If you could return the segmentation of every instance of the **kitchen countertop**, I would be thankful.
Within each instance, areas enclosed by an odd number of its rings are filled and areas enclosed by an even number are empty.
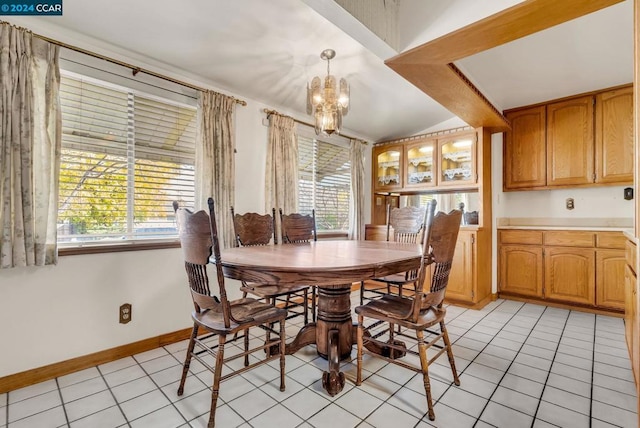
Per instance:
[[[519,218],[497,218],[496,225],[497,229],[511,229],[566,230],[612,231],[619,231],[633,234],[633,218],[527,218],[521,217]]]

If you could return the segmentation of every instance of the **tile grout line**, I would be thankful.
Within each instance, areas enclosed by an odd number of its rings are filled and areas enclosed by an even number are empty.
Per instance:
[[[531,426],[533,428],[535,423],[540,406],[543,400],[542,398],[546,389],[548,380],[552,372],[552,368],[556,358],[561,343],[568,323],[573,310],[569,310],[562,329],[562,332],[558,341],[551,364],[548,371],[541,394],[540,398],[537,405],[536,410],[534,414],[534,419]],[[589,426],[591,426],[591,420],[589,416]],[[564,406],[558,406],[564,408]],[[548,422],[542,419],[544,422]],[[547,307],[545,311],[549,308]]]
[[[481,420],[482,415],[491,401],[491,399],[495,394],[495,393],[500,386],[500,384],[507,374],[512,365],[526,343],[527,339],[531,336],[531,334],[543,316],[546,308],[537,316],[535,324],[530,328],[529,332],[524,340],[520,346],[514,357],[510,362],[508,366],[497,383],[492,393],[487,399],[487,401],[483,407],[483,408],[476,420],[474,427],[481,421],[486,422]],[[487,343],[483,350],[490,345],[493,340],[505,327],[522,309],[526,307],[527,303],[524,303],[504,324],[494,336],[492,340]],[[527,414],[507,406],[503,406],[520,413]],[[532,427],[535,421],[535,414],[532,420]]]
[[[117,399],[105,377],[105,376],[100,368],[100,366],[96,366],[96,370],[97,369],[99,374],[106,386],[108,390],[115,402],[125,421],[126,426],[130,427],[130,423],[127,416],[123,410],[118,400]],[[127,368],[124,368],[120,370],[123,370]]]
[[[502,331],[505,326],[526,304],[522,304],[518,310],[518,311],[514,312],[506,322],[504,322],[502,326],[489,342],[488,341],[471,361],[469,365],[459,372],[460,377],[465,371],[489,345],[495,336],[501,331]],[[504,301],[498,305],[494,308],[489,311],[486,315],[482,316],[474,325],[474,327],[480,322],[486,318],[504,304]],[[454,382],[451,382],[440,397],[434,403],[434,405],[440,403],[440,399],[452,388]],[[466,332],[453,342],[451,343],[452,347],[455,344],[469,332],[473,327],[466,330]],[[474,426],[477,424],[480,419],[480,416],[477,416],[475,421]],[[430,423],[424,420],[425,415],[420,419],[419,423],[423,421],[428,424]],[[473,418],[473,416],[466,413],[462,411],[455,409],[456,410]],[[454,318],[454,320],[469,310],[467,309],[461,313],[458,317]],[[500,384],[496,384],[496,390],[499,385]],[[441,404],[446,405],[445,402]],[[481,411],[480,415],[483,413]],[[470,394],[477,395],[472,393]],[[454,357],[455,359],[455,354]],[[480,397],[483,398],[485,397]],[[483,410],[484,412],[484,407]]]
[[[59,382],[57,376],[55,379],[56,386],[58,393],[66,422],[67,426],[70,426],[70,422],[69,419],[65,405],[64,399],[63,399],[61,390]]]

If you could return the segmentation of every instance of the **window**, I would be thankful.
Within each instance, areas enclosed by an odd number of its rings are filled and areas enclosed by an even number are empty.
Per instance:
[[[62,141],[61,164],[58,206],[58,243],[75,242],[148,239],[176,236],[172,201],[179,200],[183,205],[192,206],[194,199],[194,173],[196,108],[179,104],[88,78],[64,74],[61,79]]]
[[[315,209],[317,232],[328,231],[347,231],[349,226],[350,185],[351,179],[349,153],[349,148],[344,146],[325,142],[299,133],[298,137],[299,179],[299,211],[305,213]]]

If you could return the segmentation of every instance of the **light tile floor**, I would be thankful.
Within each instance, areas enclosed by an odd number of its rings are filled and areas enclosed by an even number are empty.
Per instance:
[[[321,373],[328,363],[317,356],[314,347],[308,346],[286,360],[286,392],[279,392],[278,361],[222,382],[215,426],[223,428],[237,427],[278,428],[300,427],[335,428],[362,427],[552,427],[637,427],[636,395],[626,346],[622,319],[511,301],[499,300],[478,311],[448,306],[447,321],[461,382],[459,387],[454,386],[446,357],[440,358],[430,369],[435,405],[436,421],[428,421],[421,375],[377,359],[365,359],[364,385],[355,387],[355,348],[352,361],[342,364],[347,380],[344,391],[332,398],[321,388]],[[78,427],[205,427],[210,404],[211,374],[195,361],[182,398],[176,392],[187,342],[181,342],[0,395],[0,428]],[[290,321],[286,332],[293,336],[301,324]]]

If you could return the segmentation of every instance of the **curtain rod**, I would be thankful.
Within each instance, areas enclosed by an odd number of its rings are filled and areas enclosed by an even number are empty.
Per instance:
[[[31,32],[30,30],[27,30],[37,37],[52,44],[97,58],[132,70],[134,77],[139,73],[143,73],[158,78],[198,91],[209,91],[209,89],[203,88],[156,72],[146,69],[109,57],[75,46]],[[246,101],[233,97],[231,97],[236,103],[245,106],[247,105]],[[5,21],[0,21],[0,23],[9,23]],[[212,92],[221,93],[216,91]]]
[[[274,114],[281,116],[290,117],[294,122],[308,126],[315,129],[314,125],[297,119],[290,116],[284,115],[278,111],[265,108],[264,107],[263,112],[267,114],[267,116]],[[346,135],[340,133],[339,135],[345,138],[359,140],[364,144],[367,146],[368,142],[358,138]]]

